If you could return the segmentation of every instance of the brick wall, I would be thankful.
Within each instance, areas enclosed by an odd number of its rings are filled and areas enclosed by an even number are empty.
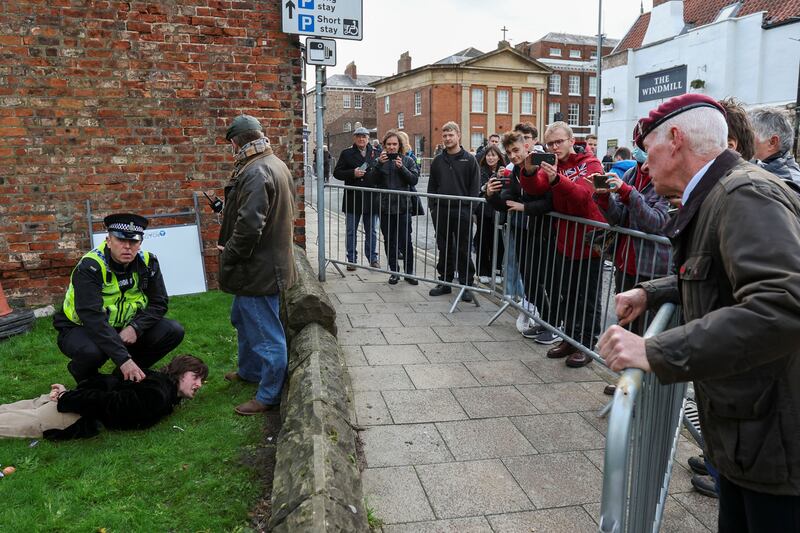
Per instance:
[[[164,0],[160,1],[14,0],[0,8],[0,281],[13,304],[30,306],[60,301],[73,266],[88,247],[85,204],[88,199],[97,216],[123,209],[149,214],[173,212],[192,207],[192,191],[213,190],[219,195],[231,168],[230,150],[223,137],[230,118],[243,111],[259,118],[278,155],[289,164],[297,180],[302,174],[302,138],[301,59],[296,37],[280,33],[279,2],[195,0]],[[209,286],[216,286],[217,257],[215,243],[219,227],[214,216],[204,206],[202,223]],[[302,210],[296,225],[296,240],[304,245],[304,220]]]

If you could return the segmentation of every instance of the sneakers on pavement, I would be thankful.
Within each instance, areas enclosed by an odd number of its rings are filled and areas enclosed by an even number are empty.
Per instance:
[[[549,345],[554,344],[562,340],[561,337],[555,334],[551,331],[543,327],[541,332],[532,339],[538,344]]]
[[[419,285],[419,281],[416,279],[415,278],[405,277],[405,281],[411,285],[415,285],[413,286]]]
[[[346,270],[349,271],[356,271],[356,266],[352,265],[347,265]]]
[[[393,274],[391,275],[390,276],[388,282],[391,285],[395,285],[399,282],[400,276]]]
[[[452,289],[449,285],[438,284],[428,292],[430,296],[439,296],[452,293]]]
[[[539,325],[532,321],[530,321],[525,329],[521,332],[523,337],[530,339],[534,339],[544,331],[547,331],[544,327]]]
[[[375,268],[379,268],[381,267],[380,262],[376,260],[377,261],[373,261],[370,263],[370,267]]]
[[[491,278],[488,276],[479,276],[479,279],[480,283],[487,285],[491,283]]]
[[[465,291],[461,297],[461,301],[466,302],[468,303],[473,302],[474,298],[471,293],[469,290]]]
[[[529,324],[529,319],[527,315],[522,312],[521,311],[516,321],[516,329],[521,333],[522,333],[531,326]]]

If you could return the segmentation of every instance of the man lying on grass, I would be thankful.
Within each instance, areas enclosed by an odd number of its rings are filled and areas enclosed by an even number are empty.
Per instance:
[[[208,367],[201,359],[190,355],[179,355],[159,371],[144,369],[146,376],[141,382],[127,381],[118,376],[99,374],[80,382],[75,390],[68,390],[61,384],[51,384],[51,392],[35,399],[0,405],[0,437],[45,438],[59,440],[91,437],[99,432],[98,422],[110,429],[145,429],[172,413],[174,406],[185,398],[191,399],[202,385],[202,381],[208,376]]]

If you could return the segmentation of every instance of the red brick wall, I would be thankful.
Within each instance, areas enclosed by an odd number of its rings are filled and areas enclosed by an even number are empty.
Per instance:
[[[231,167],[230,149],[223,139],[226,125],[234,115],[245,112],[259,117],[278,155],[289,164],[298,180],[302,171],[301,59],[296,37],[281,33],[278,2],[195,0],[165,0],[161,1],[13,0],[0,8],[0,280],[11,303],[29,306],[60,301],[72,267],[88,247],[85,202],[90,199],[94,213],[102,215],[121,209],[149,214],[174,212],[192,207],[192,191],[214,190],[219,196]],[[203,205],[203,236],[210,286],[216,286],[216,217]],[[296,241],[304,243],[304,220],[302,210],[296,225]]]

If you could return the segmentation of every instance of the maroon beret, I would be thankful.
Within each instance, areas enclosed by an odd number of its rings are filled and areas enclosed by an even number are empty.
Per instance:
[[[725,118],[726,114],[724,109],[717,101],[710,97],[705,95],[693,93],[686,94],[674,97],[664,102],[649,113],[648,117],[640,119],[634,129],[633,140],[635,145],[644,150],[643,142],[645,138],[659,126],[668,120],[686,111],[697,108],[704,107],[712,108],[718,110]]]

